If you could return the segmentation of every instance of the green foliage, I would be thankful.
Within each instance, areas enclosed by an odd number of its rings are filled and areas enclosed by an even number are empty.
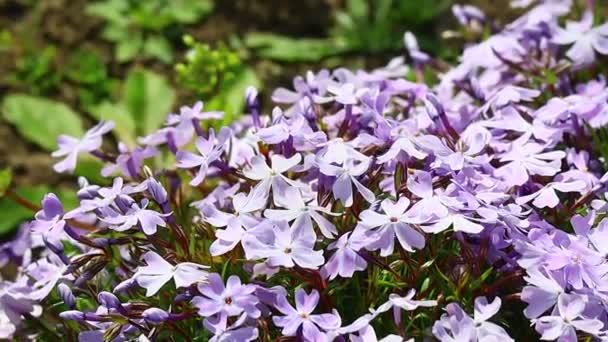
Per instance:
[[[238,53],[221,44],[213,50],[209,45],[194,41],[192,37],[184,36],[184,43],[191,48],[186,54],[184,62],[177,64],[175,68],[177,81],[180,86],[192,90],[198,98],[208,99],[205,103],[205,109],[225,111],[225,116],[221,124],[226,125],[242,114],[245,103],[244,93],[248,86],[258,87],[260,83],[253,70],[244,64]]]
[[[79,137],[84,133],[80,116],[67,106],[62,103],[39,97],[22,94],[13,94],[5,97],[2,104],[2,113],[4,118],[9,122],[14,125],[23,137],[43,148],[49,151],[55,150],[57,146],[56,140],[59,135],[64,134]]]
[[[9,189],[10,186],[12,181],[12,170],[8,168],[3,168],[5,169],[0,169],[0,198],[4,196]]]
[[[78,91],[79,103],[84,108],[88,108],[94,104],[98,103],[102,100],[110,97],[117,82],[110,77],[106,66],[100,58],[94,53],[83,50],[79,50],[72,54],[69,59],[65,69],[65,77],[79,86]]]
[[[123,98],[116,102],[104,101],[90,108],[90,114],[98,120],[111,120],[115,122],[115,133],[119,139],[128,145],[133,146],[138,135],[144,135],[152,132],[160,127],[173,106],[176,98],[176,93],[165,78],[161,75],[142,69],[135,69],[129,73],[122,87]]]
[[[14,74],[9,75],[7,81],[13,86],[20,88],[26,88],[29,93],[36,95],[46,94],[56,89],[61,81],[61,74],[57,72],[54,66],[56,55],[56,49],[50,45],[41,50],[29,49],[25,50],[24,54],[16,59],[16,69]]]
[[[206,109],[211,110],[219,110],[225,112],[221,125],[224,126],[229,124],[243,114],[245,103],[245,90],[250,86],[259,87],[260,83],[254,71],[249,68],[241,68],[235,76],[233,80],[222,85],[216,96],[215,96],[206,102]]]
[[[297,39],[270,33],[250,33],[245,38],[245,44],[249,47],[255,50],[260,57],[288,62],[292,63],[297,62],[313,62],[318,61],[326,57],[342,53],[348,50],[344,44],[332,39],[317,39],[311,38]]]
[[[243,67],[243,63],[237,53],[227,48],[224,44],[220,44],[216,49],[212,49],[208,44],[197,42],[190,36],[185,36],[183,39],[185,44],[189,47],[189,51],[186,53],[184,62],[177,64],[175,68],[178,83],[181,87],[192,90],[201,98],[205,98],[215,93],[225,84],[233,81],[236,75]]]
[[[170,40],[172,32],[179,31],[180,25],[189,24],[195,22],[209,14],[212,9],[212,2],[208,0],[149,0],[145,1],[129,0],[104,0],[87,5],[86,13],[103,18],[107,23],[102,34],[104,38],[116,44],[115,51],[115,57],[120,62],[129,62],[139,55],[149,58],[157,59],[165,63],[171,63],[173,56]]]
[[[428,33],[429,25],[448,9],[451,4],[451,0],[431,0],[423,2],[409,1],[385,0],[372,1],[366,0],[346,0],[346,10],[337,12],[335,25],[330,31],[329,37],[322,39],[297,39],[273,34],[261,33],[253,33],[245,36],[245,42],[248,47],[254,49],[262,57],[287,62],[315,62],[327,57],[353,52],[362,53],[377,53],[386,51],[397,50],[402,46],[402,36],[404,31],[409,30],[416,32]],[[425,48],[433,48],[433,44],[422,36],[421,43]]]

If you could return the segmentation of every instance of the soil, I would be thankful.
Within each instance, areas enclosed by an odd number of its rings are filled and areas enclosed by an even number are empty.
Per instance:
[[[76,48],[95,52],[107,66],[112,77],[122,79],[132,65],[120,64],[113,60],[113,45],[99,37],[104,21],[84,14],[84,8],[89,0],[0,0],[0,28],[10,31],[14,40],[14,48],[9,51],[0,52],[0,95],[15,92],[31,93],[30,89],[7,82],[5,77],[15,72],[17,59],[27,49],[41,49],[49,44],[56,47],[55,69],[62,70],[71,54]],[[274,0],[217,0],[213,13],[201,23],[186,28],[186,32],[192,35],[198,40],[212,43],[229,39],[233,35],[241,35],[253,31],[263,31],[302,37],[326,37],[334,19],[331,14],[344,6],[344,0],[300,0],[296,1]],[[44,183],[54,185],[70,179],[52,172],[53,159],[46,152],[20,138],[14,128],[0,118],[0,167],[10,166],[14,169],[16,185],[30,185]],[[314,64],[285,64],[264,60],[249,60],[264,85],[264,89],[272,89],[278,86],[291,87],[291,80],[296,75],[332,65],[332,60]],[[65,103],[73,108],[78,109],[77,85],[64,80],[55,91],[44,95]],[[375,67],[384,64],[391,58],[387,56],[347,56],[339,60],[340,64],[351,68],[364,67]],[[173,73],[172,66],[155,62],[135,61],[139,64],[172,77]],[[174,47],[177,56],[181,55],[183,48],[178,41]],[[188,99],[188,93],[179,93],[179,100]],[[262,99],[269,95],[262,93]],[[489,2],[480,0],[475,2]]]

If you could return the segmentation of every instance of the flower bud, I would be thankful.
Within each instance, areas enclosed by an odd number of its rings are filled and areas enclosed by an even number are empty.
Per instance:
[[[97,298],[99,303],[105,307],[109,309],[115,309],[122,313],[126,311],[122,305],[122,304],[118,298],[113,294],[109,292],[105,291],[103,291],[98,294]]]
[[[126,292],[137,284],[135,280],[135,279],[130,278],[132,279],[128,279],[120,283],[114,288],[113,292],[115,293],[119,293]]]
[[[160,204],[166,203],[168,201],[167,196],[167,192],[161,184],[154,178],[150,177],[149,179],[148,177],[148,190],[152,196],[153,200]]]
[[[148,322],[154,324],[159,324],[165,321],[169,318],[170,314],[165,311],[158,308],[149,308],[142,313],[142,317]]]
[[[67,306],[72,309],[75,308],[75,298],[70,288],[70,287],[63,283],[60,283],[57,287],[57,291],[59,296],[66,306]]]
[[[76,310],[69,310],[67,311],[62,312],[58,315],[63,319],[68,320],[80,321],[84,321],[85,319],[85,315],[83,312]]]

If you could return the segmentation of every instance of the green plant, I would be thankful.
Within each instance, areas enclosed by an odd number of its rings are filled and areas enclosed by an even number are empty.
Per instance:
[[[184,36],[184,42],[189,48],[185,55],[184,61],[175,66],[177,83],[183,88],[191,90],[197,98],[207,98],[211,100],[206,101],[205,108],[215,110],[221,110],[225,112],[223,124],[229,123],[238,115],[242,114],[245,102],[244,97],[245,89],[249,86],[259,86],[259,82],[253,70],[244,63],[238,52],[231,49],[220,43],[215,49],[206,44],[198,42],[189,36]]]
[[[171,48],[171,38],[178,37],[181,25],[194,23],[209,14],[213,8],[210,0],[149,0],[145,1],[129,0],[104,0],[87,6],[86,13],[103,18],[107,22],[102,33],[104,38],[116,44],[115,49],[115,58],[120,62],[127,62],[139,55],[148,58],[154,58],[166,63],[171,63],[173,56]]]
[[[245,41],[246,45],[255,50],[261,57],[289,62],[317,61],[327,57],[348,53],[376,53],[400,49],[402,42],[401,36],[406,29],[422,33],[422,42],[425,47],[433,48],[432,40],[429,34],[429,25],[448,9],[451,0],[432,0],[423,2],[387,0],[370,1],[366,0],[347,0],[344,10],[337,12],[335,24],[329,31],[329,36],[325,38],[296,39],[279,35],[264,33],[253,33],[246,36]]]
[[[29,92],[36,95],[48,94],[57,88],[61,81],[62,77],[55,67],[56,59],[56,48],[52,46],[46,46],[41,51],[31,48],[26,48],[22,55],[16,58],[16,68],[14,73],[7,76],[7,82],[14,87],[28,89]]]
[[[78,96],[81,107],[86,109],[110,97],[118,82],[110,77],[106,66],[97,54],[83,50],[79,50],[70,56],[64,72],[66,78],[78,85]]]

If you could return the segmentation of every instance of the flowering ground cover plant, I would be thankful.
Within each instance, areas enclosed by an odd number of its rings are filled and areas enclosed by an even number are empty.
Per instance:
[[[449,67],[420,50],[413,34],[404,34],[411,66],[400,57],[373,71],[323,70],[294,78],[293,89],[276,88],[271,97],[276,108],[263,114],[257,90],[247,89],[248,115],[227,127],[216,128],[221,112],[206,112],[202,101],[168,116],[164,127],[133,144],[111,149],[105,135],[115,128],[112,122],[100,122],[81,137],[61,136],[58,141],[56,172],[73,172],[81,154],[90,154],[104,161],[108,184],[97,185],[80,178],[77,208],[66,209],[55,194],[47,194],[38,206],[27,202],[7,188],[4,195],[36,211],[33,221],[23,224],[12,240],[1,245],[0,261],[4,267],[0,288],[0,338],[99,341],[149,340],[250,341],[369,341],[437,340],[443,341],[608,340],[608,246],[606,147],[601,138],[608,122],[607,90],[601,60],[608,51],[608,27],[591,5],[573,7],[570,1],[543,1],[506,27],[500,29],[471,5],[452,8],[465,32],[483,32],[486,38],[465,48],[458,64]],[[423,79],[432,70],[439,82]],[[532,1],[514,1],[512,5],[527,6]]]

